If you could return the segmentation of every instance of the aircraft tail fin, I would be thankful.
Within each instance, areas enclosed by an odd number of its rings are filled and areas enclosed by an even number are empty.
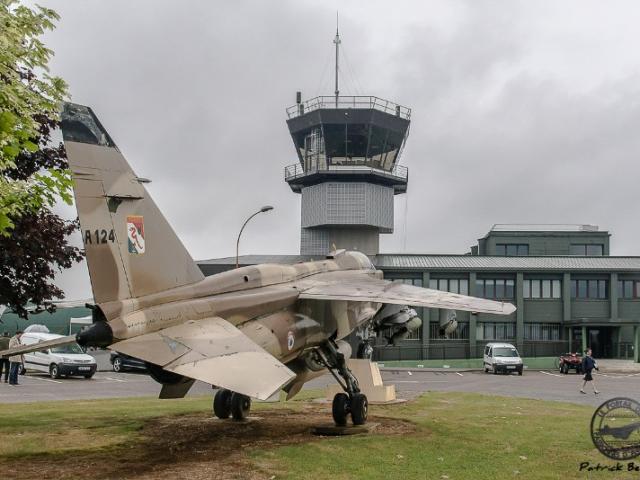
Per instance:
[[[64,103],[61,126],[68,159],[74,182],[74,192],[95,302],[100,303],[139,297],[203,280],[203,275],[144,187],[148,180],[138,177],[133,171],[122,154],[90,108],[79,104]]]

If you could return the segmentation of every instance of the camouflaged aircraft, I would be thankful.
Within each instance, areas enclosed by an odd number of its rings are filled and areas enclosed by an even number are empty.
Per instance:
[[[151,376],[162,385],[159,398],[183,398],[196,379],[216,387],[212,410],[218,418],[244,419],[250,408],[251,398],[266,399],[283,389],[289,399],[298,393],[306,381],[330,371],[344,391],[333,398],[333,419],[337,425],[346,425],[349,415],[354,425],[366,423],[368,404],[346,362],[351,355],[351,345],[343,339],[356,329],[392,332],[391,341],[398,340],[422,324],[412,306],[508,315],[515,310],[514,305],[386,281],[364,253],[337,249],[322,260],[290,265],[266,264],[239,268],[205,278],[144,187],[147,180],[136,175],[90,107],[65,103],[62,115],[62,131],[74,184],[74,191],[94,299],[92,325],[76,335],[38,344],[36,349],[55,344],[75,342],[84,347],[102,347],[146,361]],[[0,354],[33,352],[34,346],[14,349]]]

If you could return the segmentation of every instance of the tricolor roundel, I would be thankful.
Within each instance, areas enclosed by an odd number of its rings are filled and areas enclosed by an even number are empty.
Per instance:
[[[144,225],[142,216],[127,216],[127,226],[128,248],[128,252],[131,254],[143,254],[145,250]]]

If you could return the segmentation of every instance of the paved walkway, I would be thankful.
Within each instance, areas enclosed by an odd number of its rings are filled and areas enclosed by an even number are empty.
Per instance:
[[[637,373],[640,373],[640,363],[636,363],[630,360],[601,359],[603,360],[597,360],[597,362],[601,373],[612,372]]]

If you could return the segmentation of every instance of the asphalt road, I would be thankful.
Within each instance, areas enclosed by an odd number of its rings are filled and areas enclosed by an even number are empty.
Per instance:
[[[586,395],[580,394],[581,376],[574,374],[563,375],[555,372],[535,371],[526,372],[522,377],[515,375],[495,375],[478,372],[466,372],[398,371],[382,370],[383,381],[388,384],[395,384],[398,398],[410,399],[426,391],[474,392],[479,393],[578,403],[596,406],[608,399],[618,396],[640,397],[640,374],[597,374],[594,379],[601,394],[596,397],[588,385]],[[81,377],[53,379],[44,374],[30,373],[20,377],[21,385],[15,387],[0,382],[0,403],[12,403],[63,400],[72,400],[142,396],[156,396],[160,389],[159,385],[144,373],[130,373],[98,372],[91,381]],[[327,375],[306,384],[305,388],[319,389],[335,381]],[[212,390],[208,384],[197,382],[188,395],[211,394]]]

